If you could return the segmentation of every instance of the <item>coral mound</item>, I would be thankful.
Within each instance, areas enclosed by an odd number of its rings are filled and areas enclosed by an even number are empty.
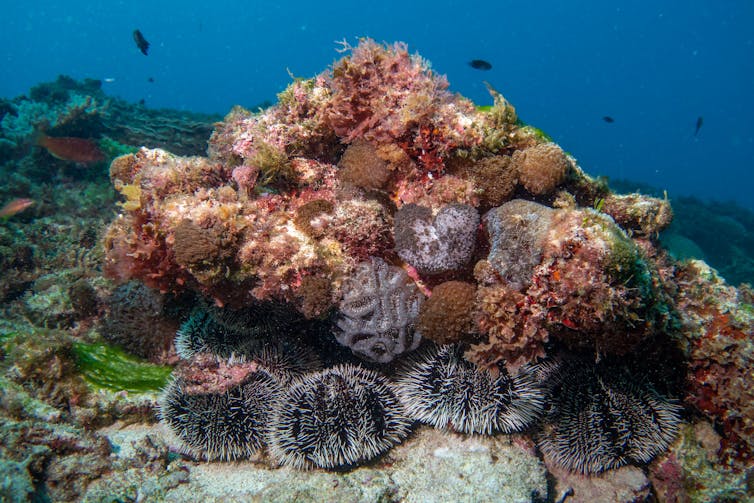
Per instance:
[[[500,432],[509,433],[523,430],[531,426],[542,413],[545,402],[545,394],[529,369],[523,369],[515,376],[509,375],[502,364],[495,375],[465,360],[458,345],[447,345],[439,347],[431,347],[412,357],[406,362],[398,378],[397,391],[410,416],[418,421],[442,428],[448,427],[458,432],[492,434]]]
[[[409,434],[411,422],[406,416],[402,406],[385,378],[376,372],[352,365],[342,365],[317,373],[308,375],[293,384],[277,404],[272,419],[270,430],[270,453],[277,462],[297,468],[337,468],[361,464],[378,456],[403,440]]]
[[[193,292],[224,308],[211,316],[214,328],[206,329],[204,322],[185,325],[178,345],[185,356],[210,350],[226,357],[238,352],[262,366],[295,368],[289,362],[306,356],[286,349],[300,322],[319,327],[313,339],[298,338],[334,366],[349,360],[348,350],[377,367],[404,358],[449,386],[477,386],[479,395],[495,404],[489,410],[458,392],[441,393],[450,411],[425,420],[467,431],[511,431],[536,420],[536,407],[495,397],[529,373],[530,364],[561,350],[590,356],[592,362],[616,358],[640,360],[659,348],[670,348],[672,379],[687,382],[686,402],[724,428],[724,450],[737,467],[752,458],[751,408],[744,398],[751,378],[751,295],[738,297],[702,273],[676,263],[659,245],[656,234],[670,223],[672,215],[668,201],[636,194],[616,197],[603,181],[592,178],[542,132],[520,121],[513,106],[491,88],[492,107],[480,107],[448,91],[447,82],[401,43],[387,46],[364,39],[327,70],[309,79],[298,79],[279,95],[278,104],[254,113],[236,107],[215,128],[206,157],[179,157],[163,151],[142,149],[112,162],[111,181],[122,197],[121,213],[110,225],[105,238],[107,275],[119,281],[137,279],[162,293]],[[609,452],[567,466],[593,472],[647,459],[667,446],[670,426],[655,434],[639,418],[620,422],[628,447],[608,444]],[[600,378],[616,402],[637,403],[636,410],[652,409],[650,391]],[[435,341],[463,344],[465,362],[459,355],[410,358],[424,336]],[[363,459],[322,448],[316,458],[290,464],[334,467]],[[551,445],[569,444],[563,429],[552,435]],[[282,384],[295,377],[289,371],[275,371]],[[432,406],[416,399],[416,408],[429,414]],[[284,350],[275,356],[256,352],[264,348]],[[596,425],[584,435],[604,436]],[[728,391],[730,381],[742,392]]]

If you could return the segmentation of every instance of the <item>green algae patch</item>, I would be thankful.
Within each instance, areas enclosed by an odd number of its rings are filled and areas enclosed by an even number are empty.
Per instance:
[[[165,387],[172,371],[172,367],[151,364],[129,354],[118,348],[103,344],[73,343],[73,350],[77,366],[83,377],[92,387],[116,391],[124,391],[139,393],[158,391]]]

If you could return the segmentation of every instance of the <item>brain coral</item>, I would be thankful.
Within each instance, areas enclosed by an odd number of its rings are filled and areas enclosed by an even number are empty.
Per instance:
[[[513,163],[516,165],[519,181],[527,191],[534,195],[546,195],[552,193],[556,187],[563,183],[571,166],[571,162],[560,147],[552,142],[533,146],[521,151],[516,151],[513,155]]]
[[[395,244],[399,256],[422,274],[432,275],[453,271],[464,267],[469,261],[475,249],[477,229],[479,222],[479,215],[473,207],[462,204],[452,204],[444,206],[433,218],[429,208],[412,204],[404,205],[396,214],[394,222]]]
[[[339,331],[335,336],[339,343],[350,348],[357,355],[368,360],[384,363],[392,361],[396,356],[416,348],[422,338],[414,330],[414,324],[424,297],[405,272],[400,268],[389,265],[380,258],[373,258],[369,261],[362,262],[355,274],[344,283],[342,300],[339,305],[339,317],[336,323]]]

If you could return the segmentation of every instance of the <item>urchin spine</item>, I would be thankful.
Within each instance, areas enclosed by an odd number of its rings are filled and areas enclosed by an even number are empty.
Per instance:
[[[631,463],[647,463],[666,449],[677,435],[681,419],[681,407],[678,402],[659,393],[648,383],[631,375],[629,371],[623,368],[576,365],[572,363],[564,366],[563,373],[554,396],[554,403],[550,414],[538,437],[538,444],[543,453],[554,463],[568,470],[584,474],[604,472]]]

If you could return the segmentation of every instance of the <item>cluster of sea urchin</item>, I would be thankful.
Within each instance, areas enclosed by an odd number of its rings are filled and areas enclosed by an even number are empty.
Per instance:
[[[220,323],[217,318],[238,317],[235,313],[212,313],[205,309],[197,309],[177,334],[176,344],[185,360],[161,398],[160,413],[162,419],[184,444],[184,449],[194,456],[207,459],[236,460],[250,457],[267,444],[272,458],[279,464],[302,468],[318,467],[331,469],[360,464],[385,452],[408,436],[411,423],[387,378],[374,371],[346,364],[319,371],[319,360],[313,352],[290,341],[281,340],[276,343],[254,337],[255,333],[238,331],[240,326]]]

